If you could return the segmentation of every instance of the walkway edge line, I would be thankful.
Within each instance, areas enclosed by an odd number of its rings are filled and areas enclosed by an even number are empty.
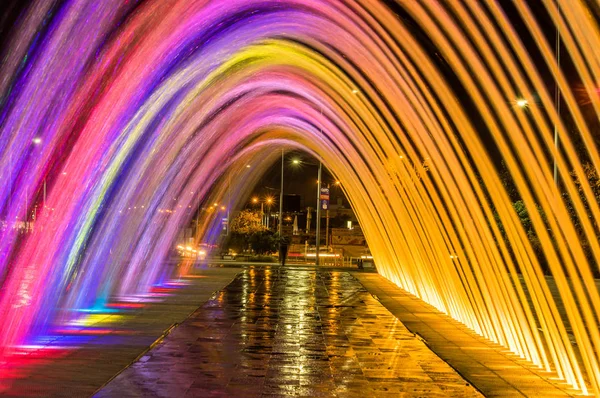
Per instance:
[[[137,362],[143,357],[151,350],[166,338],[175,328],[190,318],[203,306],[209,301],[214,299],[219,292],[224,289],[218,289],[220,290],[213,291],[211,295],[208,299],[199,305],[196,309],[192,311],[180,322],[176,322],[172,324],[166,329],[163,332],[152,344],[147,347],[133,360],[110,378],[91,394],[90,397],[94,396],[98,393],[112,381],[122,373],[130,367]],[[242,272],[238,272],[225,286],[225,287],[229,286],[240,274]]]
[[[171,333],[173,329],[177,327],[181,323],[175,322],[168,327],[152,344],[147,347],[133,360],[110,378],[106,382],[90,395],[90,398],[94,396],[108,384],[113,380],[119,375],[135,363],[137,362],[164,339],[167,336]]]

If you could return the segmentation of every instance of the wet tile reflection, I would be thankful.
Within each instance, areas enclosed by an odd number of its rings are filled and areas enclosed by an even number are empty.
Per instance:
[[[377,301],[348,273],[279,269],[272,270],[248,269],[167,337],[165,341],[107,385],[97,396],[289,396],[477,396],[476,391],[470,387],[450,368],[435,356]],[[427,366],[421,367],[424,355],[428,357]]]

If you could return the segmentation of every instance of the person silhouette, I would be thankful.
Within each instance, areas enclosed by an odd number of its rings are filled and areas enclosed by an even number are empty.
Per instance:
[[[279,251],[279,255],[281,266],[285,266],[285,263],[288,251],[288,242],[286,237],[285,237],[280,240]]]

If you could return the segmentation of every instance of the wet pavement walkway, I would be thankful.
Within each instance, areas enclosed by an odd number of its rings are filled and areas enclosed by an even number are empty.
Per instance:
[[[136,363],[129,367],[97,393],[97,397],[130,397],[229,396],[248,397],[269,396],[342,397],[476,397],[481,395],[428,348],[378,301],[349,273],[281,268],[264,269],[250,268],[239,274],[233,282],[204,305]]]
[[[411,331],[421,336],[432,350],[474,385],[487,397],[560,397],[577,396],[578,392],[560,380],[555,372],[547,372],[537,368],[530,362],[517,356],[505,348],[478,335],[467,327],[402,289],[380,275],[372,273],[353,273],[363,286],[371,293],[395,316]]]
[[[130,364],[172,326],[182,322],[202,304],[231,282],[238,273],[243,271],[239,268],[192,268],[187,277],[173,280],[155,288],[146,295],[131,298],[126,302],[110,302],[105,311],[75,314],[69,325],[64,325],[24,347],[6,363],[0,362],[0,397],[89,397],[113,377]]]

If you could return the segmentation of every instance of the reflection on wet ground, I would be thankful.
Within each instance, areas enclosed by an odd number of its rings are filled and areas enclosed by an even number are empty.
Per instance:
[[[412,334],[376,300],[348,272],[278,269],[247,269],[228,286],[170,334],[165,340],[117,377],[95,396],[102,397],[175,396],[338,396],[342,397],[401,396],[421,397],[478,396],[477,392]]]
[[[47,335],[37,336],[30,343],[15,348],[14,354],[7,359],[0,359],[0,397],[88,397],[141,354],[173,324],[182,322],[203,303],[229,283],[242,270],[232,269],[193,268],[186,277],[171,280],[156,286],[147,294],[107,303],[105,308],[92,311],[73,313],[67,323],[51,328]]]

